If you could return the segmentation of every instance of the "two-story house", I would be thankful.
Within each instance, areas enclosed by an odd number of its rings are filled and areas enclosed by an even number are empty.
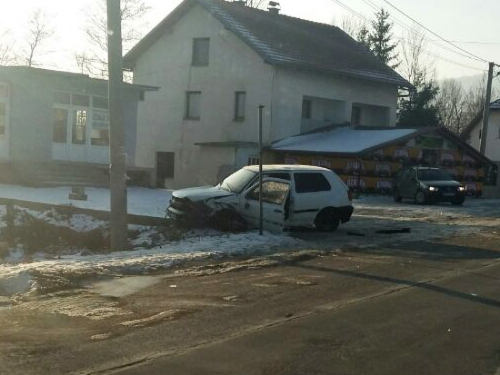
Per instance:
[[[263,119],[265,144],[332,124],[346,124],[385,127],[395,126],[398,89],[412,85],[337,27],[282,15],[274,6],[267,11],[246,7],[242,1],[204,0],[185,0],[132,49],[124,58],[124,67],[134,72],[134,84],[160,86],[160,91],[148,94],[148,101],[140,102],[138,110],[138,130],[135,154],[135,162],[138,167],[151,168],[155,185],[175,188],[203,184],[212,184],[233,170],[258,161],[258,105],[265,106]]]

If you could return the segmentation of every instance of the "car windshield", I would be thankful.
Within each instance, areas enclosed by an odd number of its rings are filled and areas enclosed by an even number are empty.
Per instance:
[[[245,169],[241,169],[228,177],[223,181],[220,187],[225,190],[236,193],[240,193],[256,175],[258,173]]]
[[[446,172],[440,169],[419,169],[417,173],[418,175],[418,179],[422,181],[449,181],[454,179]]]

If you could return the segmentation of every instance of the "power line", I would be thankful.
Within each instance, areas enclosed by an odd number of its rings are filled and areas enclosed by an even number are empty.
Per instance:
[[[413,32],[420,36],[432,44],[449,52],[451,52],[463,57],[470,59],[472,59],[471,57],[467,55],[439,43],[435,40],[429,39],[426,35],[422,33],[418,30],[412,27],[407,25],[392,15],[389,15],[389,19],[391,19],[395,23],[404,29],[410,32]],[[379,11],[383,8],[378,7],[373,1],[369,0],[363,0],[365,3],[373,8],[377,11]]]
[[[457,65],[462,67],[484,72],[486,70],[480,68],[474,67],[457,62],[440,56],[432,53],[424,49],[429,55],[434,57],[437,59]],[[371,21],[365,17],[348,6],[344,4],[338,0],[330,0],[336,3],[344,9],[356,16],[367,22]],[[396,19],[392,17],[390,17],[402,27],[409,31],[413,31],[427,40],[431,41],[422,34],[416,30],[408,26]],[[470,57],[459,52],[455,51],[448,47],[443,46],[434,42],[432,43],[448,51],[456,53],[462,56],[470,58]],[[370,1],[372,7],[374,7],[377,11],[381,9],[371,2]],[[398,38],[406,44],[413,45],[402,38]],[[364,2],[368,4],[367,0]]]
[[[488,61],[478,56],[473,54],[458,46],[429,29],[419,22],[395,6],[387,0],[382,0],[397,11],[417,24],[421,27],[423,28],[443,41],[460,50],[466,53],[472,57],[469,58],[474,59],[479,61],[488,62]]]

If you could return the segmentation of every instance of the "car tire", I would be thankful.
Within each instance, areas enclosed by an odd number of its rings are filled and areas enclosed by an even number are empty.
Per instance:
[[[393,192],[394,201],[398,203],[400,203],[402,200],[402,198],[400,194],[399,189],[395,188]]]
[[[424,190],[419,189],[415,195],[415,203],[420,205],[424,205],[428,203],[428,200],[423,191]]]
[[[452,204],[455,205],[462,205],[464,203],[465,199],[466,198],[462,196],[462,197],[453,198],[451,201]]]
[[[323,232],[333,232],[338,228],[340,224],[340,220],[332,209],[324,209],[317,215],[314,224],[317,230]]]

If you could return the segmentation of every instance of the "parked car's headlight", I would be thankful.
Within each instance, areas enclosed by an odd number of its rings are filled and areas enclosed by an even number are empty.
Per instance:
[[[461,186],[459,186],[458,189],[458,191],[462,192],[466,190],[465,187]]]
[[[440,190],[436,187],[431,186],[427,189],[429,189],[429,191],[436,191]]]

